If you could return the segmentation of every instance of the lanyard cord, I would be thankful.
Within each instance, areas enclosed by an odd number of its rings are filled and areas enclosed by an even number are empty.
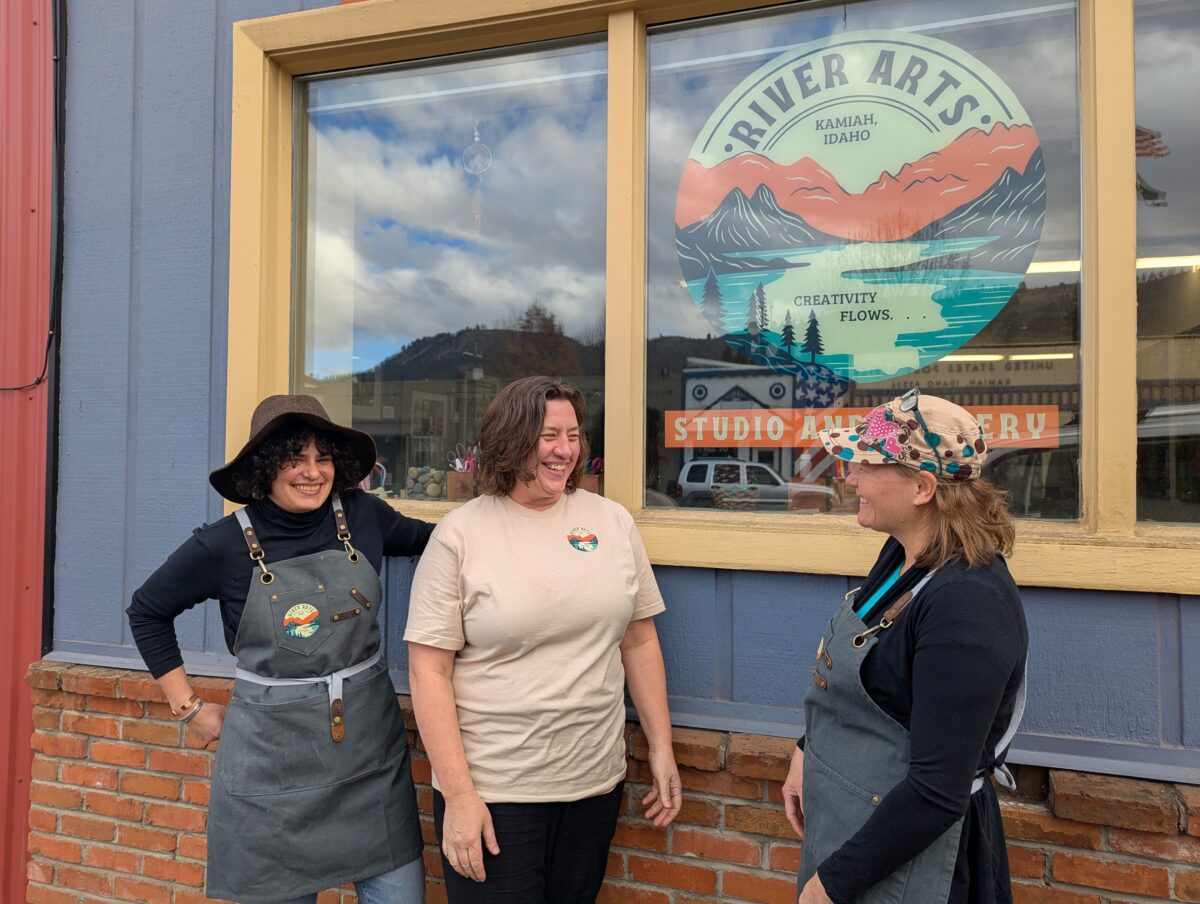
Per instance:
[[[856,615],[861,619],[892,589],[899,579],[903,565],[896,567],[896,570],[883,581],[876,590],[861,606],[856,609]]]

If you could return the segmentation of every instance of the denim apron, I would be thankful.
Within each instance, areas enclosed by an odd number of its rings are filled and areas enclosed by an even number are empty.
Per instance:
[[[799,886],[802,890],[819,866],[857,833],[891,789],[906,778],[910,757],[909,732],[879,707],[861,684],[860,669],[882,630],[887,630],[936,572],[931,572],[887,609],[879,624],[871,629],[855,614],[854,590],[847,594],[820,643],[812,683],[805,698],[805,732],[803,798],[804,828]],[[963,822],[962,816],[923,852],[856,898],[857,904],[946,904],[957,858]],[[1022,679],[1011,724],[990,759],[997,780],[1007,788],[1016,786],[1002,761],[1024,710],[1025,683]],[[976,776],[971,793],[980,791],[987,776]]]
[[[340,498],[332,496],[335,522],[345,550],[328,550],[269,564],[245,509],[236,513],[257,572],[252,581],[234,647],[239,666],[216,757],[208,822],[207,895],[244,902],[270,902],[290,899],[390,871],[417,859],[423,850],[403,719],[385,661],[381,658],[377,617],[382,596],[378,572],[354,550]]]

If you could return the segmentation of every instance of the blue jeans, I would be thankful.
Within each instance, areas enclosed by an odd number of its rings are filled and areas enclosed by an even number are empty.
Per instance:
[[[360,904],[423,904],[425,880],[422,857],[418,858],[412,862],[394,870],[354,882]],[[315,904],[318,895],[312,894],[281,903],[283,904]]]

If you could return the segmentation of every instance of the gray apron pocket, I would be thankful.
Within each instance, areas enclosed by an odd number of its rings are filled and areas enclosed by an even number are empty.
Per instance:
[[[345,740],[335,744],[330,737],[330,705],[326,685],[316,684],[301,698],[282,703],[252,702],[235,695],[228,709],[215,769],[225,791],[236,797],[285,794],[321,788],[330,788],[378,770],[407,748],[403,722],[386,667],[380,667],[363,679],[349,678],[343,688]]]
[[[845,844],[868,821],[885,792],[874,792],[863,788],[836,772],[806,745],[803,803],[805,813],[820,812],[820,820],[806,823],[806,833],[802,848],[804,859],[803,876],[811,876],[818,866]],[[913,865],[910,861],[872,887],[856,900],[856,904],[900,904],[905,901],[905,892]],[[807,831],[810,825],[817,831]]]
[[[805,750],[803,794],[803,807],[805,814],[814,814],[814,819],[807,819],[803,850],[806,867],[811,864],[809,875],[858,831],[874,811],[875,805],[871,800],[877,796],[847,780],[826,764],[812,748],[811,739]]]
[[[281,648],[303,655],[311,654],[327,640],[331,633],[330,616],[327,594],[323,585],[315,585],[311,589],[293,591],[270,595],[270,604],[277,645]]]

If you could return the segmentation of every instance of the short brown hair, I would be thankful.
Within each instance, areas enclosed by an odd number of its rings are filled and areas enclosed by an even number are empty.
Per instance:
[[[589,454],[589,447],[583,428],[586,416],[586,403],[581,392],[569,384],[544,376],[531,376],[514,381],[503,388],[487,407],[482,422],[479,441],[479,458],[476,486],[477,492],[487,495],[507,495],[517,483],[533,479],[528,466],[530,455],[534,452],[545,421],[546,402],[563,398],[571,404],[580,426],[580,456],[567,481],[566,492],[571,493],[577,488],[582,471]]]
[[[913,563],[924,568],[937,568],[956,558],[961,559],[970,569],[991,564],[997,555],[1011,556],[1015,538],[1015,524],[1004,491],[985,479],[977,477],[968,481],[937,480],[935,494],[930,504],[934,507],[933,531],[928,543]],[[904,469],[915,477],[922,473],[911,469]]]

